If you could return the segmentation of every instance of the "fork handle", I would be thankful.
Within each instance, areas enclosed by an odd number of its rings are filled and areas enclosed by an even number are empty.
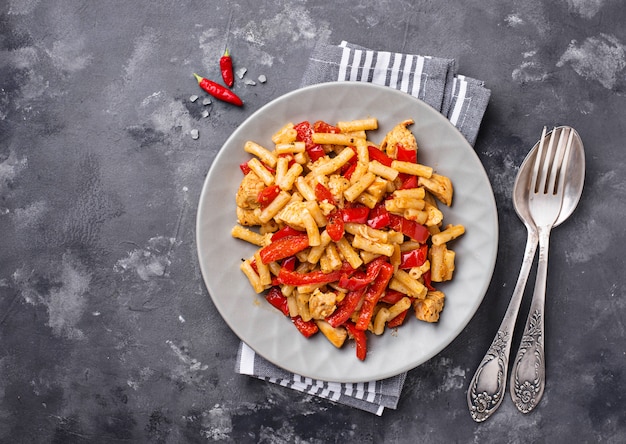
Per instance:
[[[512,367],[511,382],[511,397],[518,410],[524,413],[528,413],[534,409],[539,402],[543,394],[545,386],[544,321],[544,314],[547,274],[549,238],[551,227],[541,227],[538,229],[539,235],[539,257],[536,280],[531,305],[518,352]]]
[[[503,399],[505,390],[512,336],[522,298],[528,277],[534,258],[538,241],[537,231],[529,226],[524,256],[517,282],[502,322],[490,346],[475,373],[470,383],[467,394],[467,400],[470,414],[476,422],[485,421],[499,406]]]

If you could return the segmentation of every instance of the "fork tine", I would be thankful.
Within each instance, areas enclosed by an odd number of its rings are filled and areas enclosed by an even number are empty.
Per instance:
[[[535,161],[533,168],[533,173],[532,175],[530,189],[532,193],[537,193],[537,179],[539,175],[539,170],[542,160],[544,149],[544,144],[546,133],[546,127],[544,126],[543,128],[539,146],[538,151],[536,154]]]
[[[547,150],[541,164],[541,171],[539,172],[540,176],[538,177],[539,181],[538,187],[535,192],[544,193],[546,192],[546,187],[554,155],[554,140],[556,136],[554,128],[549,134],[549,141]]]
[[[574,132],[570,127],[569,132],[569,136],[567,142],[566,147],[561,164],[559,169],[558,186],[555,193],[562,194],[564,191],[564,184],[568,165],[570,158]]]
[[[561,128],[559,132],[559,138],[556,152],[554,156],[554,159],[551,165],[550,177],[546,188],[546,193],[555,194],[556,192],[556,184],[557,178],[561,169],[562,164],[566,148],[565,143],[566,132],[566,128]],[[553,131],[556,132],[556,129]]]

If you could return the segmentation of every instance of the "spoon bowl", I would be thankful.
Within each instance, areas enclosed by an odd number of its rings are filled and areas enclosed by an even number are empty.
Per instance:
[[[585,172],[585,158],[583,144],[579,135],[573,128],[561,126],[554,129],[553,131],[569,128],[573,133],[573,137],[568,170],[569,174],[565,181],[564,196],[561,211],[554,225],[557,226],[566,220],[573,212],[577,206],[583,191]],[[539,140],[534,146],[528,154],[521,165],[515,181],[513,193],[513,201],[516,212],[525,225],[534,227],[528,204],[529,200],[529,193],[532,170],[541,140]],[[546,136],[546,138],[550,136],[549,132]]]

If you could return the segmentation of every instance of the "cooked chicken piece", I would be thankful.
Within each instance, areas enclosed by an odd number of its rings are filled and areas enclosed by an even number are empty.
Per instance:
[[[328,188],[335,198],[335,200],[341,207],[343,204],[343,195],[344,191],[350,187],[350,181],[340,175],[334,174],[329,177],[327,186]]]
[[[413,305],[416,318],[428,322],[438,322],[440,313],[443,309],[445,296],[443,292],[439,291],[429,291],[425,299],[419,300],[414,300]]]
[[[335,311],[337,295],[333,292],[322,292],[319,288],[314,291],[309,300],[309,311],[313,319],[324,319]]]
[[[303,218],[303,214],[309,212],[307,202],[297,201],[288,204],[277,214],[276,218],[279,220],[292,227],[292,228],[304,230],[306,229]]]
[[[417,150],[418,149],[415,137],[407,127],[415,122],[413,119],[407,119],[394,127],[385,137],[380,146],[381,150],[386,152],[388,156],[394,159],[396,158],[398,144],[401,145],[404,149],[411,150]]]
[[[450,206],[452,202],[453,188],[451,181],[448,177],[433,173],[430,179],[419,177],[419,184],[429,191],[438,199],[447,206]]]
[[[251,209],[259,207],[261,205],[256,201],[260,191],[261,191],[266,187],[263,181],[252,171],[245,175],[241,182],[238,190],[236,194],[236,202],[237,206],[243,209]]]
[[[429,203],[425,203],[425,210],[427,213],[427,219],[425,223],[426,226],[434,226],[438,225],[442,222],[443,218],[443,214],[436,206]]]
[[[263,224],[259,218],[260,208],[254,209],[244,209],[238,206],[237,205],[236,211],[239,224],[246,226],[253,226]]]

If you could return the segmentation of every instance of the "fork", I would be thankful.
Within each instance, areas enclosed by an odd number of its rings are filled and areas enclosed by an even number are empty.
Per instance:
[[[533,169],[529,193],[529,211],[536,225],[539,238],[539,259],[533,297],[520,345],[512,368],[510,386],[512,400],[521,413],[527,413],[534,409],[542,397],[545,386],[544,329],[544,316],[549,240],[551,230],[558,218],[563,200],[567,167],[569,160],[574,132],[563,127],[559,132],[558,142],[555,150],[556,128],[550,134],[547,150],[544,150],[546,131],[544,126],[540,145]]]

